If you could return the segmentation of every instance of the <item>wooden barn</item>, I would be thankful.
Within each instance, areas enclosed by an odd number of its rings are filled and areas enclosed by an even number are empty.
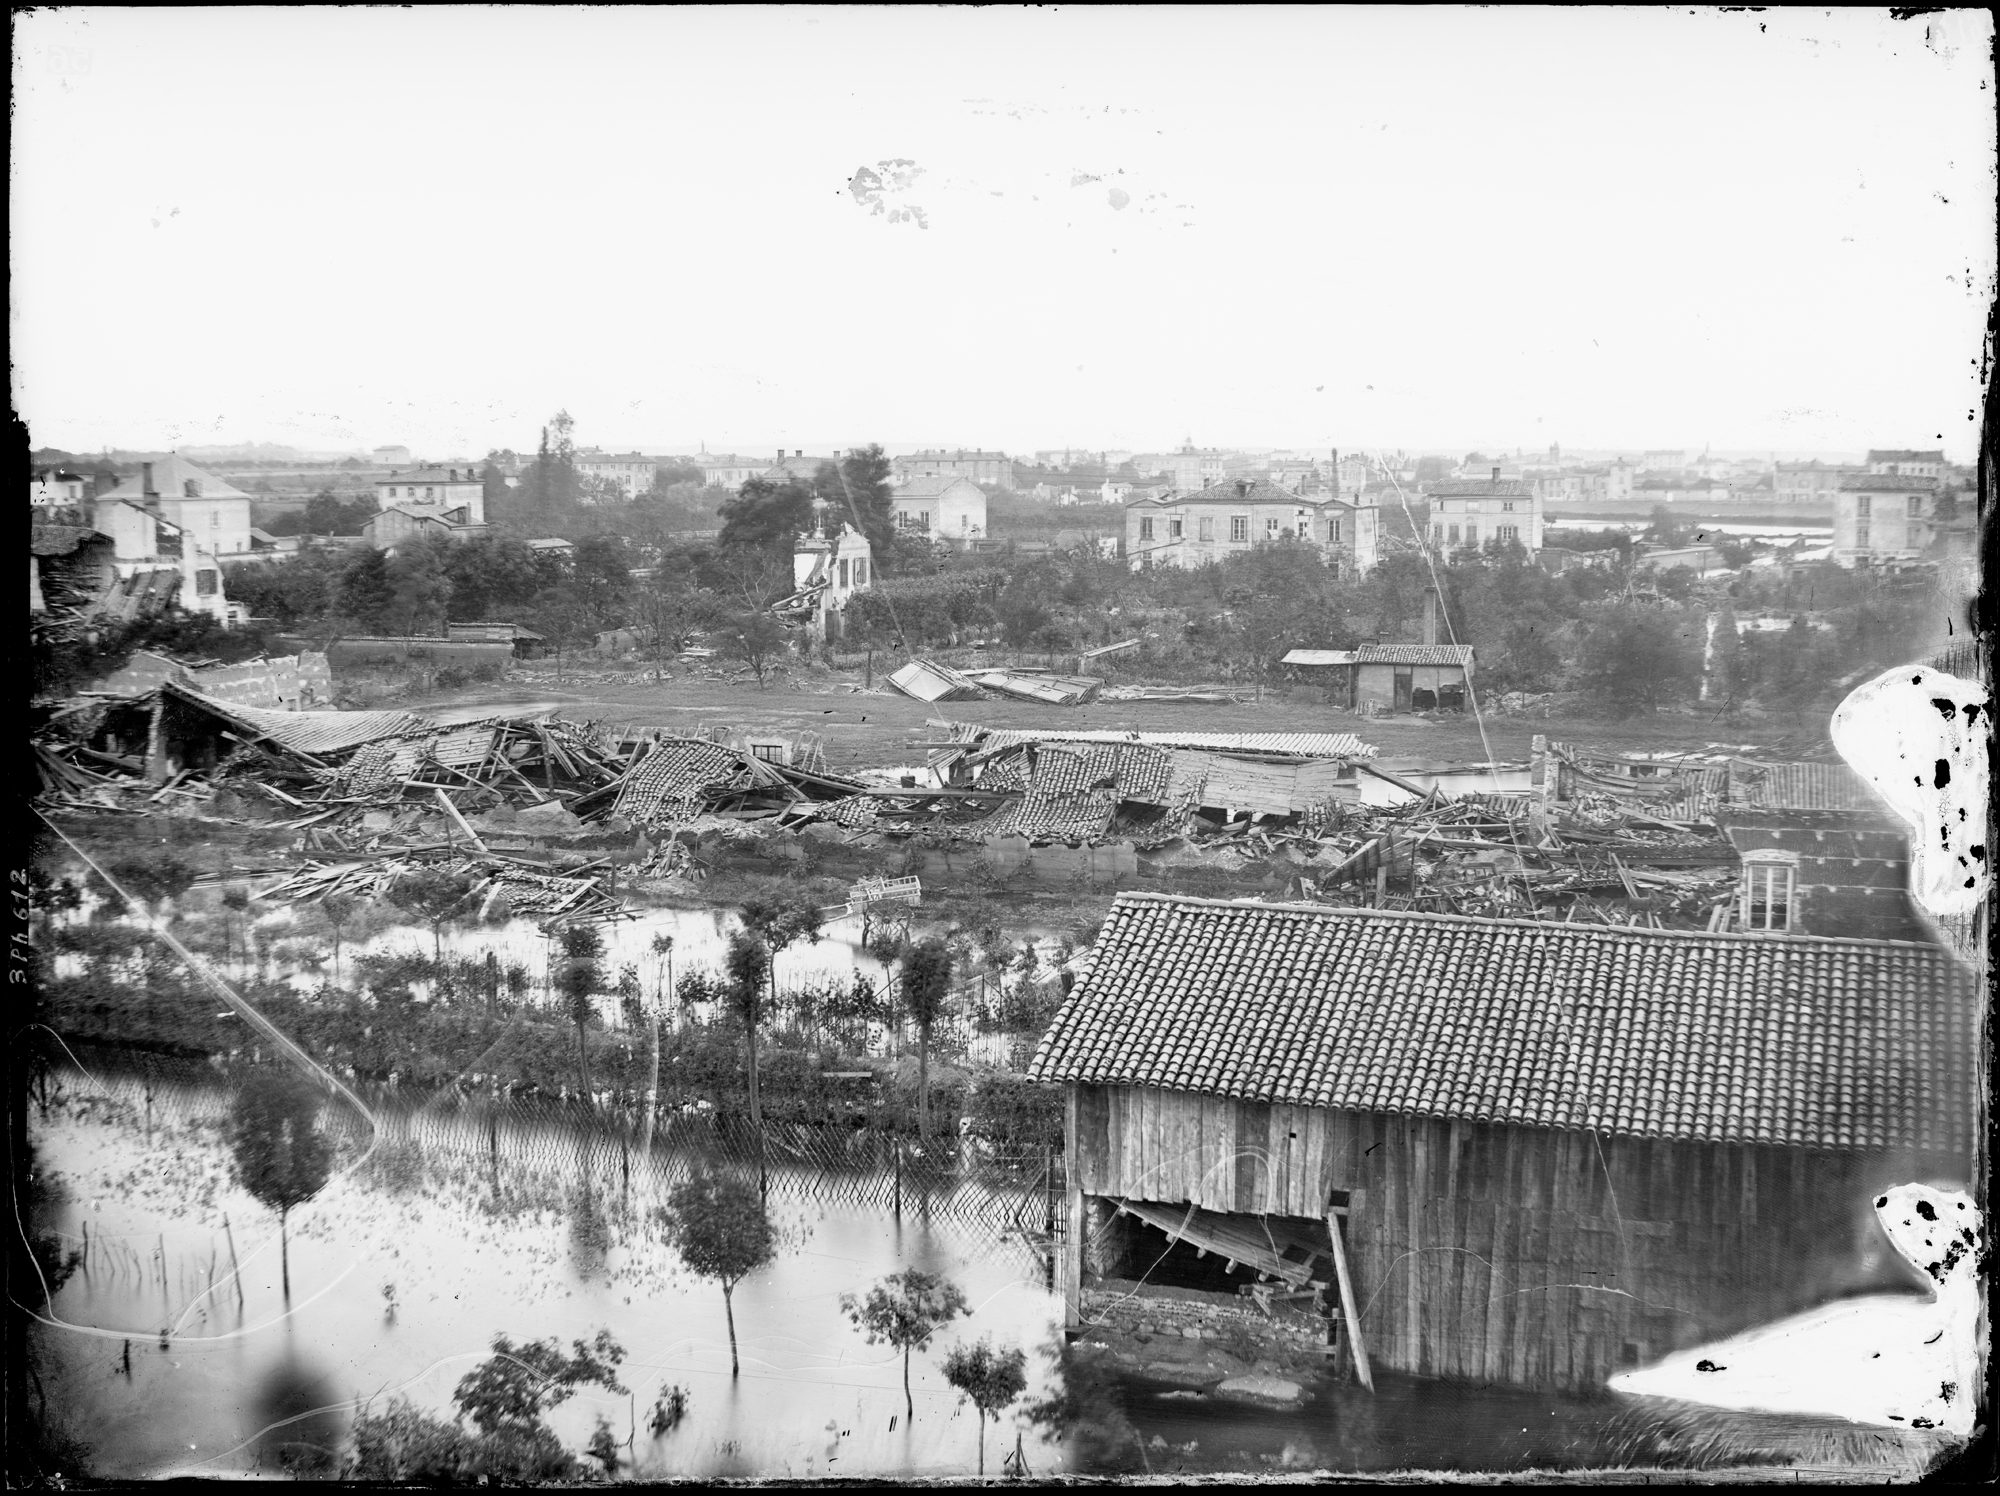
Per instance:
[[[1685,932],[1123,894],[1035,1058],[1033,1076],[1066,1086],[1069,1231],[1062,1265],[1070,1328],[1104,1336],[1149,1293],[1174,1315],[1309,1308],[1360,1369],[1580,1390],[1665,1355],[1854,1292],[1897,1286],[1895,1254],[1879,1241],[1871,1200],[1895,1182],[1967,1182],[1979,1125],[1980,999],[1969,971],[1936,945]]]

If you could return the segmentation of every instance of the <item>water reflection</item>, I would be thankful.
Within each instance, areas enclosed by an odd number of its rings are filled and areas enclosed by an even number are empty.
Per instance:
[[[296,1327],[287,1321],[279,1357],[260,1374],[252,1399],[252,1419],[260,1428],[253,1446],[259,1464],[297,1475],[332,1475],[337,1469],[346,1428],[346,1399],[322,1367],[303,1356],[298,1349]]]

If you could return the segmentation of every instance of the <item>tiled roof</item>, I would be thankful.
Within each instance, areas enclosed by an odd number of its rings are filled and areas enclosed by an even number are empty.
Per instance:
[[[1876,816],[1864,813],[1743,810],[1717,812],[1717,823],[1738,854],[1766,850],[1797,854],[1800,882],[1807,887],[1905,889],[1908,883],[1908,836]]]
[[[155,493],[163,500],[187,499],[186,483],[193,480],[201,491],[195,496],[202,499],[229,498],[249,499],[249,495],[173,453],[152,463]],[[99,502],[110,500],[143,501],[145,486],[143,469],[140,474],[128,479],[109,493],[99,496]]]
[[[1120,894],[1096,944],[1094,966],[1061,1007],[1029,1071],[1034,1080],[1180,1089],[1249,1100],[1687,1140],[1844,1148],[1966,1149],[1974,1120],[1973,1066],[1983,1063],[1977,997],[1969,973],[1941,949],[1922,944],[1664,931],[1315,907],[1229,904],[1160,895]]]
[[[365,531],[375,527],[386,514],[396,513],[418,522],[449,527],[450,523],[438,513],[411,507],[405,503],[398,503],[386,507],[364,521],[361,528]]]
[[[1167,748],[1197,748],[1214,752],[1309,759],[1371,759],[1378,750],[1348,733],[1226,733],[1193,731],[1141,732],[1110,729],[1094,730],[1045,729],[1041,730],[983,730],[979,746],[989,750],[1026,742],[1119,744],[1132,743]]]
[[[1445,665],[1466,666],[1473,662],[1473,646],[1449,645],[1360,645],[1354,652],[1355,662],[1360,664]]]
[[[743,756],[733,750],[699,740],[671,738],[661,740],[624,778],[612,814],[637,824],[690,818],[695,808],[727,788],[736,786],[746,773]]]
[[[1938,487],[1938,480],[1930,477],[1866,474],[1849,474],[1840,480],[1840,490],[1844,492],[1934,492]]]
[[[434,726],[427,718],[407,711],[283,711],[239,705],[211,698],[170,680],[161,685],[161,691],[205,709],[251,735],[308,754],[336,753],[381,739],[401,736]]]
[[[1743,806],[1804,811],[1821,810],[1880,810],[1885,803],[1861,777],[1844,764],[1802,763],[1763,763],[1733,758],[1729,763],[1727,798],[1731,803]]]
[[[954,475],[933,475],[912,478],[892,490],[892,499],[909,499],[935,496],[959,484],[970,484],[976,488],[970,479]]]
[[[45,523],[31,523],[31,553],[37,556],[67,556],[93,538],[108,539],[89,526]]]
[[[1497,482],[1489,479],[1466,479],[1438,480],[1427,485],[1425,491],[1426,497],[1532,497],[1531,486],[1519,480],[1502,480]]]
[[[1924,461],[1942,464],[1944,460],[1943,450],[1922,451],[1907,449],[1870,449],[1867,455],[1868,463],[1885,462]]]
[[[388,477],[376,480],[377,486],[392,485],[471,483],[478,484],[483,482],[480,471],[472,466],[455,469],[432,467],[391,473]]]

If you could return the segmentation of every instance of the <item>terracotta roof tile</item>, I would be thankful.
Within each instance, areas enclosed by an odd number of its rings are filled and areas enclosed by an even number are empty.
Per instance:
[[[1065,1002],[1033,1062],[1035,1079],[1204,1091],[1242,1099],[1710,1141],[1766,1141],[1818,1147],[1961,1149],[1970,1141],[1972,1066],[1980,1049],[1976,998],[1968,972],[1932,945],[1628,929],[1299,906],[1231,904],[1159,895],[1121,894],[1098,941],[1091,971]]]

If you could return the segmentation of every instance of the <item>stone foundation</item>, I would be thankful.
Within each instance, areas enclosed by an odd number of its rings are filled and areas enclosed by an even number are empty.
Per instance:
[[[1298,1351],[1321,1351],[1327,1344],[1327,1320],[1304,1309],[1278,1304],[1268,1316],[1250,1297],[1164,1287],[1115,1278],[1105,1278],[1082,1286],[1080,1306],[1085,1322],[1095,1327],[1093,1334],[1143,1335],[1198,1340],[1233,1341],[1246,1337],[1259,1345]]]

